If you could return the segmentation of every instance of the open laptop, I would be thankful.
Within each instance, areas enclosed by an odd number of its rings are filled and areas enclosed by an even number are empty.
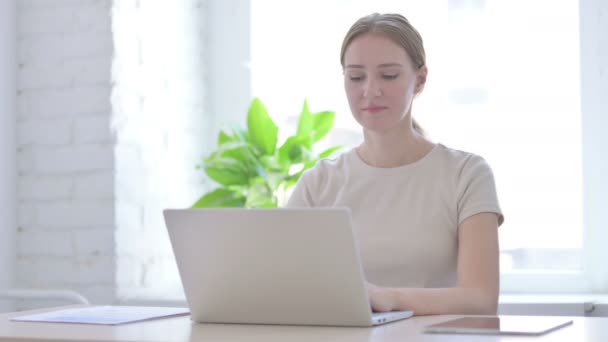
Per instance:
[[[349,209],[340,208],[256,209],[228,208],[224,209],[168,209],[163,212],[193,322],[349,326],[372,326],[410,317],[414,312],[406,311],[372,314],[370,307],[359,255],[352,228]]]

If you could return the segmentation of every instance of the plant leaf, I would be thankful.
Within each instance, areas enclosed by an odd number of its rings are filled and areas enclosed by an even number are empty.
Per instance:
[[[307,164],[303,164],[301,169],[297,172],[294,174],[287,177],[286,178],[284,184],[284,189],[286,190],[295,185],[299,180],[303,174],[310,166],[306,167]]]
[[[239,141],[235,142],[230,142],[220,146],[218,150],[215,153],[216,156],[230,158],[236,160],[242,164],[246,168],[254,173],[256,168],[259,163],[257,156],[255,154],[253,146],[246,143]]]
[[[262,153],[268,155],[274,154],[278,138],[278,128],[272,119],[268,114],[266,109],[262,102],[256,97],[252,102],[249,109],[247,120],[248,128],[251,140],[255,147]]]
[[[218,138],[217,145],[220,146],[230,142],[232,142],[236,140],[235,138],[229,135],[223,131],[220,131],[219,135],[218,133]]]
[[[250,136],[248,132],[242,128],[236,125],[232,125],[233,136],[235,140],[236,141],[240,141],[246,143],[252,144],[252,142]]]
[[[206,174],[212,179],[218,183],[225,186],[232,185],[245,185],[249,183],[249,173],[246,165],[232,158],[219,157],[215,157],[205,161],[205,165],[204,169]]]
[[[284,168],[292,164],[301,162],[303,153],[303,149],[307,147],[311,140],[310,137],[297,135],[288,138],[283,145],[279,148],[278,157],[279,164]]]
[[[245,198],[241,195],[233,191],[223,188],[219,188],[215,190],[207,193],[200,198],[192,207],[195,208],[226,207],[243,207],[245,204]]]
[[[265,179],[267,184],[271,191],[274,191],[278,189],[283,181],[284,181],[285,177],[286,176],[284,172],[268,172]]]
[[[335,112],[328,111],[325,111],[313,114],[312,113],[313,123],[313,143],[315,143],[321,139],[328,134],[331,129],[333,125],[335,116]]]
[[[266,208],[271,207],[276,207],[276,200],[274,197],[274,195],[267,186],[262,183],[256,182],[249,187],[246,201],[245,206],[248,207]]]
[[[307,101],[305,98],[302,110],[300,114],[296,135],[301,136],[309,136],[312,134],[314,126],[314,122],[308,107]]]
[[[262,168],[267,171],[274,170],[274,171],[282,169],[279,163],[277,154],[274,155],[270,156],[264,156],[259,159]]]
[[[341,149],[343,147],[341,146],[334,146],[325,150],[319,154],[318,159],[324,159],[329,157],[336,151]]]

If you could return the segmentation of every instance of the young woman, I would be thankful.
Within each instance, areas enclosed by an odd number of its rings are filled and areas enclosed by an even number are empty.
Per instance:
[[[353,117],[362,127],[364,140],[360,145],[332,160],[323,160],[303,175],[288,202],[287,207],[350,207],[361,254],[372,309],[376,311],[413,310],[417,315],[440,314],[496,314],[499,286],[499,253],[497,229],[503,220],[496,193],[492,171],[484,159],[474,154],[449,148],[429,140],[412,118],[413,99],[423,90],[428,75],[422,39],[416,29],[400,14],[376,14],[360,18],[349,30],[342,44],[341,55],[345,90]]]

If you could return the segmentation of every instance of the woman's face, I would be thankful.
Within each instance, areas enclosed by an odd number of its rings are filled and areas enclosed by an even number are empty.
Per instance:
[[[346,49],[344,57],[344,79],[345,89],[351,111],[355,119],[366,129],[377,132],[384,132],[402,125],[410,125],[408,115],[410,111],[413,98],[422,88],[426,79],[426,66],[416,71],[405,49],[395,43],[385,35],[368,33],[355,38]]]

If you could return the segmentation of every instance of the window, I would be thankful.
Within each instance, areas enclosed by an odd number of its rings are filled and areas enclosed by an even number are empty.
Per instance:
[[[350,115],[343,89],[339,53],[340,44],[349,26],[361,16],[375,11],[403,13],[421,33],[424,39],[430,73],[425,91],[414,103],[414,116],[435,140],[451,147],[477,153],[486,158],[494,170],[499,196],[507,220],[500,229],[502,284],[503,292],[547,292],[549,288],[562,292],[589,291],[598,286],[592,259],[600,254],[599,247],[588,240],[590,226],[583,227],[583,165],[595,165],[583,159],[582,117],[581,112],[579,5],[576,1],[525,0],[509,1],[462,0],[436,1],[412,0],[355,1],[327,0],[288,2],[278,1],[251,1],[251,91],[265,102],[272,116],[279,119],[283,137],[292,132],[304,98],[308,98],[311,110],[335,110],[337,114],[335,128],[327,143],[353,146],[361,140],[359,128]],[[597,215],[598,211],[585,211],[586,215]]]

